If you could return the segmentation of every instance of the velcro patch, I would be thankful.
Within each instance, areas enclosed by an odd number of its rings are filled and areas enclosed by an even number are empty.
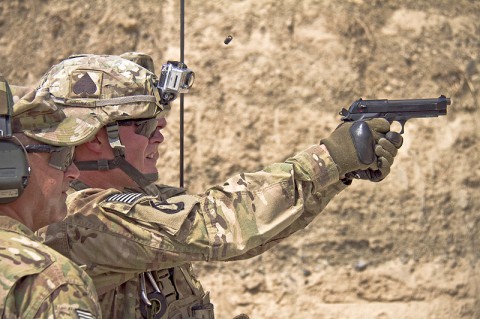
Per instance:
[[[110,196],[105,199],[105,202],[112,202],[130,204],[134,203],[136,201],[141,198],[146,197],[146,195],[141,193],[121,193],[119,194],[115,194]]]
[[[159,210],[166,214],[175,214],[185,209],[185,203],[181,202],[175,203],[162,202],[160,203],[153,203],[153,207],[154,207]]]
[[[70,89],[69,98],[99,98],[101,94],[102,83],[103,77],[103,72],[98,71],[84,70],[77,70],[71,73],[70,80]]]
[[[156,200],[152,200],[148,202],[148,205],[135,205],[131,213],[131,214],[135,219],[149,223],[154,223],[160,225],[164,228],[168,228],[171,234],[175,235],[179,230],[190,213],[198,203],[198,198],[195,196],[185,195],[181,195],[170,198],[165,201],[160,202]]]

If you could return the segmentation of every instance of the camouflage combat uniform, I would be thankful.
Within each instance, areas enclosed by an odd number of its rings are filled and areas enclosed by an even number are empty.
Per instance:
[[[9,205],[9,201],[4,201],[1,206],[0,219],[0,318],[20,318],[24,319],[35,318],[79,318],[83,319],[96,318],[101,318],[101,312],[93,282],[83,270],[77,265],[49,247],[44,245],[40,241],[29,228],[20,222],[10,217],[2,215],[9,210],[4,205]],[[2,78],[0,92],[4,103],[0,103],[1,115],[10,114],[10,104],[29,92],[27,100],[34,103],[17,104],[13,105],[13,131],[17,133],[38,127],[50,127],[58,124],[66,116],[52,102],[48,103],[47,95],[36,92],[23,87],[16,87],[10,92],[6,81]],[[9,186],[8,181],[10,175],[2,170],[2,187]],[[2,157],[8,156],[8,152],[2,149]],[[8,100],[8,94],[13,92],[11,101]],[[33,214],[41,214],[45,212],[38,211]],[[1,134],[3,143],[5,135]],[[19,191],[18,196],[24,196]],[[16,200],[29,200],[21,198]],[[15,207],[10,210],[15,211]]]
[[[282,163],[270,165],[262,171],[234,176],[222,184],[211,188],[201,195],[187,195],[179,188],[156,185],[146,188],[139,184],[145,190],[84,188],[68,196],[68,215],[63,221],[49,226],[40,231],[45,243],[83,267],[92,278],[98,294],[104,318],[199,318],[210,319],[214,317],[212,303],[192,272],[191,261],[224,261],[249,258],[267,250],[280,240],[305,227],[318,215],[332,198],[346,186],[340,181],[337,166],[320,146],[315,145]],[[155,118],[163,115],[171,106],[162,104],[156,84],[156,75],[138,64],[116,56],[85,55],[68,59],[51,68],[40,82],[39,87],[48,92],[67,116],[64,125],[54,130],[25,132],[38,140],[60,145],[73,140],[86,140],[104,126],[116,158],[93,161],[95,169],[104,170],[124,159],[116,154],[122,150],[118,132],[118,121]],[[91,130],[87,134],[83,128],[87,125]],[[153,306],[146,307],[147,302]]]
[[[0,216],[0,318],[79,318],[83,319],[96,318],[102,318],[91,279],[76,265],[54,250],[40,243],[38,239],[30,229],[12,218],[5,216]]]
[[[334,196],[346,187],[339,179],[337,168],[330,157],[318,146],[313,146],[283,163],[274,164],[257,173],[245,173],[231,178],[223,184],[212,188],[202,195],[183,195],[179,189],[168,187],[159,187],[161,194],[157,197],[131,191],[88,189],[70,195],[68,201],[69,214],[64,221],[49,226],[43,234],[45,243],[85,267],[86,271],[93,279],[98,292],[104,318],[141,318],[141,283],[138,274],[149,270],[160,291],[158,299],[169,308],[161,310],[159,318],[213,318],[208,298],[191,271],[191,261],[223,261],[249,258],[266,250],[282,239],[308,225],[323,209]],[[148,277],[145,281],[147,293],[156,294]]]

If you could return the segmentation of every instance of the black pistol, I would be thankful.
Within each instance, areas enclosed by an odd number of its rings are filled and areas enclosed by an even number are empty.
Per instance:
[[[443,116],[447,114],[447,106],[451,104],[450,99],[442,95],[438,98],[424,99],[415,99],[393,100],[382,99],[376,100],[364,100],[360,99],[352,103],[348,110],[344,108],[338,113],[342,116],[341,120],[345,122],[350,121],[354,121],[365,120],[373,118],[384,118],[391,123],[395,121],[400,123],[402,127],[400,134],[404,134],[404,126],[407,121],[412,118],[423,118]]]

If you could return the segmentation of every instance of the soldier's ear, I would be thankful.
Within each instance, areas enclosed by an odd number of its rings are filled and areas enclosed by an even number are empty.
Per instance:
[[[95,136],[92,140],[85,143],[83,145],[85,148],[94,153],[102,153],[102,148],[104,147],[105,143],[108,145],[108,141],[104,141],[100,132],[95,135]]]

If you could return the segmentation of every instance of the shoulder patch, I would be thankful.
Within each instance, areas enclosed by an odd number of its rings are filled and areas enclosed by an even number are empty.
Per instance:
[[[129,215],[137,220],[148,223],[160,225],[164,229],[168,229],[169,232],[174,235],[179,231],[190,213],[194,210],[195,206],[199,204],[199,200],[196,196],[188,195],[179,195],[171,198],[165,201],[158,201],[157,199],[153,199],[134,206]]]
[[[116,193],[104,198],[98,205],[104,209],[117,212],[123,214],[128,214],[133,207],[138,204],[142,202],[151,200],[155,198],[154,196],[147,195],[143,193],[133,193],[127,192],[129,193],[123,192],[125,193]]]
[[[105,202],[114,202],[119,203],[132,204],[142,198],[147,196],[147,195],[140,193],[122,193],[118,194],[115,194],[110,196],[105,199]]]
[[[90,313],[90,312],[78,309],[75,310],[78,319],[96,319],[96,317]]]
[[[159,203],[153,203],[153,207],[161,211],[166,214],[175,214],[181,211],[185,208],[185,204],[184,202],[172,203],[166,202],[163,202]]]

